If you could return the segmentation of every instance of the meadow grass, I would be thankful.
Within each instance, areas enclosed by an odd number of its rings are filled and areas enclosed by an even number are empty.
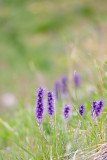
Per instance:
[[[48,0],[44,1],[32,0],[31,2],[23,0],[23,1],[15,0],[17,1],[9,0],[3,0],[0,11],[0,69],[0,83],[5,83],[1,87],[1,92],[6,92],[10,90],[15,93],[19,95],[20,92],[23,97],[23,92],[20,87],[23,86],[23,81],[27,80],[24,86],[24,92],[32,94],[32,91],[35,86],[37,87],[40,82],[38,77],[42,74],[44,75],[45,82],[41,82],[41,84],[45,83],[45,85],[49,84],[49,88],[51,85],[50,81],[51,81],[63,73],[67,72],[67,64],[65,61],[66,57],[65,52],[65,48],[69,49],[65,44],[71,43],[78,44],[77,48],[79,49],[79,56],[88,57],[90,56],[90,54],[87,47],[82,45],[93,43],[95,42],[90,42],[89,37],[93,39],[93,41],[101,41],[105,44],[101,35],[103,34],[103,29],[106,25],[106,0],[102,3],[98,0],[97,3],[92,1],[69,1],[71,0],[63,1],[52,1]],[[93,47],[92,55],[95,50]],[[95,43],[95,47],[97,47]],[[35,85],[35,81],[37,82]]]
[[[52,120],[50,120],[49,116],[46,110],[47,106],[45,103],[45,112],[43,120],[39,127],[36,121],[34,111],[35,104],[27,108],[23,108],[23,105],[18,108],[12,113],[7,110],[9,114],[5,113],[5,118],[1,113],[0,124],[0,130],[1,128],[0,137],[1,137],[0,142],[1,145],[0,152],[1,159],[40,159],[78,159],[82,160],[83,159],[87,160],[89,159],[93,159],[93,153],[97,153],[100,149],[99,145],[107,143],[107,122],[106,124],[107,119],[106,112],[107,114],[106,101],[106,95],[105,91],[103,95],[97,94],[99,89],[97,89],[97,93],[92,94],[91,98],[86,100],[86,98],[82,99],[83,103],[85,100],[85,112],[83,117],[78,113],[80,97],[78,97],[78,89],[74,88],[75,92],[74,93],[74,97],[72,97],[73,93],[69,90],[68,95],[61,98],[55,104],[55,114],[52,118]],[[104,101],[104,109],[101,113],[99,117],[94,119],[93,118],[90,113],[91,109],[91,103],[93,99],[97,99],[102,97]],[[71,105],[71,98],[72,100],[72,107],[71,116],[65,120],[62,115],[63,115],[63,110],[62,112],[63,107],[66,103]],[[101,78],[104,79],[104,77]],[[91,154],[92,151],[92,156]]]
[[[22,0],[15,1],[2,0],[0,8],[0,78],[0,84],[2,84],[0,91],[0,95],[10,91],[16,95],[18,102],[13,108],[6,108],[0,103],[0,160],[48,160],[65,160],[69,159],[76,160],[91,160],[95,159],[100,160],[103,156],[101,153],[106,150],[107,142],[107,99],[106,101],[107,93],[107,74],[106,76],[107,64],[106,30],[107,18],[106,9],[107,1],[104,0],[103,3],[99,0],[97,2],[93,1],[59,1],[29,1]],[[34,111],[36,98],[35,94],[37,86],[43,85],[49,89],[53,90],[53,84],[56,79],[60,79],[60,76],[65,72],[69,80],[68,85],[67,96],[61,96],[59,100],[55,102],[55,113],[51,122],[46,109],[43,120],[40,127],[37,125]],[[102,98],[104,101],[104,111],[94,121],[90,114],[92,100]],[[76,90],[73,84],[73,74],[75,70],[79,71],[82,79],[81,87]],[[72,106],[71,115],[66,121],[62,116],[63,112],[63,108],[66,103]],[[78,114],[79,105],[83,103],[85,104],[85,112],[83,118]],[[47,108],[46,103],[44,108]]]

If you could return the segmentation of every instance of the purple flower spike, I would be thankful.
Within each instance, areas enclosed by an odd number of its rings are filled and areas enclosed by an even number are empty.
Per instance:
[[[61,85],[60,87],[60,82],[58,81],[55,82],[55,86],[54,90],[56,99],[59,99],[60,89]]]
[[[101,112],[104,105],[102,100],[94,100],[92,104],[92,108],[91,115],[97,117],[99,116]]]
[[[79,87],[80,85],[80,77],[79,73],[75,72],[74,75],[74,83],[76,87]]]
[[[64,110],[64,117],[65,119],[69,118],[70,113],[70,109],[69,105],[65,105]]]
[[[44,92],[43,88],[39,87],[41,88],[38,88],[37,97],[37,102],[36,109],[35,114],[36,112],[37,123],[40,124],[43,118],[43,113],[44,109],[43,102]]]
[[[62,93],[65,94],[67,93],[67,78],[68,77],[64,76],[62,78]]]
[[[54,102],[53,93],[49,91],[48,94],[48,103],[47,101],[48,105],[48,114],[51,116],[53,116],[54,112]]]
[[[99,102],[97,100],[93,100],[92,104],[91,107],[92,105],[91,110],[92,108],[91,112],[91,116],[96,117],[97,102]]]
[[[102,100],[98,100],[97,103],[97,105],[95,109],[96,116],[97,118],[100,114],[104,105]]]
[[[79,114],[83,117],[85,105],[82,104],[79,109]]]

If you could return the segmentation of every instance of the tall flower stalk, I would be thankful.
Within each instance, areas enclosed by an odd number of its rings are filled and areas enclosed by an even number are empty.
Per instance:
[[[70,113],[70,109],[69,105],[65,105],[64,109],[63,113],[64,111],[64,118],[67,119],[69,118]]]
[[[82,104],[79,109],[79,113],[83,118],[84,112],[85,105]]]
[[[77,88],[80,86],[80,77],[79,73],[75,72],[74,75],[74,83]]]
[[[68,81],[66,76],[64,76],[66,75],[62,76],[62,94],[66,94],[67,92],[67,81]]]
[[[103,107],[104,107],[103,101],[101,100],[94,100],[92,104],[92,106],[91,115],[95,118],[99,116],[101,112]]]
[[[58,81],[56,81],[54,87],[55,97],[58,101],[60,94],[60,87],[61,89],[60,82]]]
[[[42,122],[44,109],[44,105],[43,100],[44,96],[44,92],[43,88],[39,87],[38,90],[37,95],[36,108],[35,112],[37,121],[38,125],[39,124]]]
[[[49,91],[48,94],[48,98],[47,102],[48,106],[48,114],[51,116],[53,116],[54,112],[54,100],[53,93]]]

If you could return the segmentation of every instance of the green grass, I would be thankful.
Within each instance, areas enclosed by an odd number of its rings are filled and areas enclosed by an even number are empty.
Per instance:
[[[74,43],[78,40],[80,44],[82,37],[82,42],[84,42],[86,37],[91,33],[91,37],[95,29],[95,33],[99,35],[96,28],[99,27],[100,23],[106,23],[106,0],[102,3],[98,0],[97,3],[90,1],[69,1],[71,0],[63,1],[48,1],[50,0],[42,1],[37,1],[32,0],[31,2],[27,1],[23,1],[15,0],[17,1],[12,1],[3,0],[2,2],[0,14],[0,64],[1,68],[0,73],[0,83],[4,82],[5,85],[2,86],[1,91],[2,92],[9,90],[14,87],[14,92],[17,93],[17,87],[19,88],[23,85],[19,83],[19,77],[23,78],[22,74],[23,76],[30,80],[26,83],[26,87],[28,86],[33,89],[36,84],[37,87],[38,82],[34,85],[29,85],[29,83],[32,79],[32,83],[35,83],[37,77],[33,78],[36,71],[46,75],[45,78],[48,77],[49,81],[54,79],[63,73],[67,72],[67,64],[65,60],[66,58],[65,42],[69,43]],[[15,86],[14,81],[17,81]],[[85,53],[86,55],[86,51],[81,51]],[[7,81],[6,77],[8,77],[8,81]],[[51,87],[51,83],[47,82],[49,83]]]
[[[106,119],[107,121],[106,115],[107,109],[105,104],[104,112],[94,121],[90,115],[91,103],[92,99],[96,99],[100,96],[95,94],[91,98],[91,102],[87,101],[86,105],[85,114],[83,118],[76,113],[75,108],[78,109],[77,100],[78,99],[74,98],[74,102],[72,104],[73,109],[72,113],[72,117],[69,118],[66,122],[62,117],[62,108],[61,101],[56,102],[56,116],[53,117],[53,121],[51,123],[49,116],[45,113],[43,121],[40,127],[37,125],[34,113],[34,109],[33,105],[29,108],[24,108],[21,106],[13,111],[9,111],[5,113],[5,117],[1,114],[0,123],[0,130],[1,128],[0,137],[1,137],[0,142],[0,154],[3,160],[6,159],[8,160],[13,159],[49,159],[61,159],[65,157],[73,158],[75,151],[84,151],[87,147],[89,152],[91,146],[95,146],[96,149],[100,143],[101,144],[106,143],[107,137],[106,132],[107,128]],[[68,96],[67,100],[70,104],[71,98]],[[81,160],[83,159],[79,152],[76,157],[80,156]],[[106,103],[105,95],[103,95],[104,100]],[[66,101],[66,98],[63,98],[63,101]],[[77,98],[80,100],[80,97]],[[85,102],[86,100],[84,96]],[[89,157],[85,157],[86,159]]]
[[[0,85],[0,99],[4,93],[13,93],[17,99],[17,104],[10,108],[6,108],[0,101],[0,160],[29,160],[33,159],[40,160],[58,160],[73,158],[76,152],[76,158],[82,160],[88,158],[87,154],[94,149],[97,149],[98,145],[107,142],[107,125],[106,121],[107,105],[106,97],[107,81],[106,71],[107,66],[106,57],[106,46],[107,42],[106,37],[106,32],[107,16],[106,12],[107,8],[107,0],[99,1],[101,0],[93,1],[83,0],[77,1],[65,0],[48,0],[44,1],[32,0],[31,1],[25,0],[2,0],[0,7]],[[69,76],[69,96],[56,103],[56,122],[54,115],[53,120],[54,129],[51,124],[46,112],[42,123],[41,125],[42,133],[36,122],[34,111],[35,103],[35,89],[39,86],[44,86],[49,89],[53,90],[55,80],[59,79],[63,73]],[[93,99],[97,99],[101,97],[104,99],[105,106],[104,111],[98,119],[94,122],[90,114],[91,103]],[[76,99],[73,83],[73,74],[76,69],[80,73],[82,78],[82,83],[80,89],[78,89]],[[73,108],[72,115],[66,123],[62,117],[62,109],[65,103],[69,103]],[[76,111],[81,103],[85,103],[86,105],[85,116],[81,119]],[[94,95],[90,96],[90,92],[94,91]],[[81,155],[81,150],[84,153]]]
[[[66,159],[73,158],[76,151],[78,151],[76,157],[81,160],[85,158],[85,159],[92,159],[92,157],[90,158],[91,154],[87,157],[88,152],[94,149],[98,150],[99,144],[103,144],[107,142],[107,122],[106,124],[107,119],[106,115],[107,111],[106,90],[104,83],[103,83],[106,77],[104,76],[101,83],[99,82],[103,90],[103,94],[99,92],[100,88],[96,88],[97,90],[89,99],[89,95],[86,96],[86,93],[84,97],[78,95],[79,92],[86,92],[84,86],[83,84],[77,91],[77,97],[75,94],[76,92],[74,92],[75,88],[69,90],[68,96],[63,97],[56,102],[56,113],[51,122],[47,113],[45,112],[43,121],[39,127],[36,122],[34,111],[35,102],[33,102],[29,108],[24,108],[22,103],[19,107],[11,110],[3,111],[0,117],[0,130],[1,128],[0,137],[1,137],[0,142],[1,146],[0,147],[0,153],[1,159],[8,159],[6,160],[15,159],[55,159]],[[104,109],[100,116],[94,120],[93,119],[90,114],[91,107],[91,103],[93,99],[97,99],[102,97],[104,101]],[[67,120],[62,117],[62,109],[65,103],[72,104],[72,113],[71,111],[72,116]],[[84,117],[82,118],[78,113],[78,109],[80,102],[84,103],[86,104]],[[102,70],[100,67],[100,72],[98,67],[98,73],[102,72]],[[105,68],[106,63],[104,61],[104,66]],[[47,107],[47,105],[44,106]],[[83,151],[83,153],[80,152]],[[72,98],[72,103],[71,101]]]

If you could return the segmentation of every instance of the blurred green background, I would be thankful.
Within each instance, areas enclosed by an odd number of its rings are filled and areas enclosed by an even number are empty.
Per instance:
[[[104,101],[106,106],[107,74],[107,0],[31,0],[0,0],[0,160],[27,159],[31,159],[32,155],[28,153],[34,153],[34,157],[39,156],[35,159],[44,159],[43,151],[47,157],[50,155],[47,144],[41,136],[37,125],[34,112],[36,96],[36,91],[38,86],[42,86],[49,90],[53,90],[55,81],[61,79],[61,76],[65,74],[69,80],[69,90],[76,103],[73,104],[72,99],[65,96],[62,101],[56,102],[56,107],[58,115],[57,120],[58,135],[53,138],[58,139],[58,149],[59,155],[64,155],[65,153],[77,153],[71,151],[81,150],[81,148],[88,148],[93,145],[100,144],[99,140],[100,136],[99,132],[94,133],[94,130],[90,129],[90,118],[89,118],[92,99],[97,99],[100,97],[105,97]],[[77,134],[80,128],[77,127],[78,115],[75,111],[73,114],[73,119],[70,119],[68,127],[72,130],[66,133],[70,135],[66,137],[63,131],[65,129],[62,117],[60,111],[64,107],[66,100],[71,106],[76,105],[77,109],[80,103],[86,105],[87,118],[85,120],[86,129],[88,134],[92,136],[95,135],[95,141],[98,137],[97,143],[93,140],[93,144],[87,134],[87,139],[89,142],[87,143],[84,133],[79,139],[80,143],[77,144]],[[73,74],[76,70],[81,75],[81,85],[77,93],[77,99],[75,100],[76,93],[73,84]],[[46,136],[52,138],[54,134],[51,135],[48,116],[44,116],[43,124],[43,128],[46,134]],[[104,122],[104,127],[98,126],[98,130],[102,127],[101,138],[101,142],[104,142],[102,136],[104,131],[104,137],[106,137],[106,123],[105,114],[103,114]],[[65,147],[71,143],[71,148],[68,152]],[[57,152],[52,154],[54,160]],[[64,137],[64,143],[61,142]],[[75,147],[72,146],[76,143]]]
[[[71,73],[76,69],[79,71],[87,71],[87,75],[84,75],[84,80],[88,74],[94,69],[93,64],[95,58],[100,58],[102,54],[106,55],[107,52],[106,45],[107,13],[107,0],[95,0],[97,1],[89,0],[24,0],[1,0],[0,3],[0,85],[0,94],[1,96],[7,93],[11,93],[15,95],[17,99],[25,102],[30,102],[35,92],[36,87],[41,85],[53,88],[53,84],[55,80],[59,78],[62,74],[66,74]]]

